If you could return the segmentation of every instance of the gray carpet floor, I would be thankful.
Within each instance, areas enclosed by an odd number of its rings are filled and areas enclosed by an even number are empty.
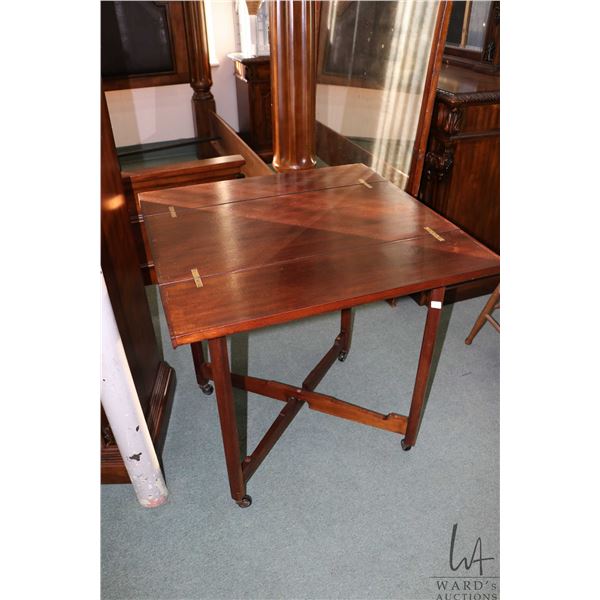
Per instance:
[[[166,505],[152,510],[140,507],[130,485],[102,485],[102,597],[108,599],[271,599],[312,598],[421,600],[444,597],[443,585],[477,591],[489,600],[499,598],[499,403],[499,335],[487,324],[469,348],[463,341],[487,298],[472,299],[444,308],[438,360],[417,445],[407,453],[401,450],[399,436],[303,408],[248,484],[253,506],[241,510],[230,498],[214,395],[206,397],[196,387],[189,347],[172,349],[155,288],[148,289],[166,360],[177,370],[177,388],[164,453],[164,465],[170,497]],[[408,413],[426,309],[405,298],[394,308],[382,302],[355,309],[353,347],[345,363],[336,363],[316,390],[383,412]],[[257,331],[233,338],[233,370],[298,385],[330,346],[339,329],[339,313]],[[240,422],[248,424],[241,443],[251,451],[282,407],[280,402],[236,391]],[[483,562],[484,577],[479,579],[479,563],[453,571],[448,563],[453,525],[457,524],[453,567],[465,556],[469,562],[479,537]]]

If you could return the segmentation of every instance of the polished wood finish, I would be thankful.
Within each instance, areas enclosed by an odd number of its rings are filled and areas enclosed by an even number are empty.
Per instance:
[[[499,77],[445,64],[440,75],[433,123],[419,196],[422,201],[451,220],[496,252],[500,249],[499,139]],[[491,293],[499,283],[499,275],[468,283],[447,287],[445,301],[449,303]],[[419,305],[427,302],[426,296],[422,293],[414,296]]]
[[[191,343],[197,380],[203,388],[211,378],[214,382],[232,498],[242,507],[251,503],[245,485],[304,404],[314,410],[403,435],[404,450],[415,444],[422,415],[433,351],[446,286],[499,274],[499,258],[454,225],[360,164],[148,192],[140,197],[155,260],[159,286],[173,346]],[[392,412],[387,415],[314,391],[336,359],[344,360],[350,348],[352,328],[351,306],[421,291],[429,293],[428,312],[409,417]],[[327,353],[299,386],[230,373],[226,335],[341,309],[340,332]],[[241,457],[232,391],[233,386],[287,403],[250,456]],[[208,338],[211,363],[206,363],[200,342]]]
[[[200,388],[207,393],[213,393],[209,382],[210,376],[210,371],[205,360],[202,342],[198,342],[190,344],[197,381]]]
[[[253,452],[242,461],[242,468],[246,483],[265,458],[307,400],[310,407],[315,408],[315,397],[312,398],[312,403],[303,395],[301,390],[293,390],[290,386],[249,377],[232,374],[232,385],[242,389],[267,391],[265,395],[269,397],[269,390],[274,389],[270,397],[285,401],[286,405],[274,421]],[[344,360],[350,348],[352,329],[352,317],[350,309],[341,311],[341,329],[332,347],[318,364],[305,379],[302,385],[302,390],[313,391],[337,359]],[[332,399],[335,403],[338,399]]]
[[[227,155],[206,159],[189,161],[172,164],[122,171],[122,176],[127,185],[137,193],[150,190],[184,186],[212,180],[231,179],[238,177],[245,162],[244,158],[240,155]],[[136,205],[136,210],[139,210],[139,205]]]
[[[168,308],[168,321],[174,346],[352,306],[497,274],[497,257],[447,221],[377,175],[363,165],[320,169],[303,183],[303,192],[293,189],[305,178],[298,174],[280,174],[277,179],[237,180],[182,189],[143,193],[142,207],[156,266],[163,302]],[[204,285],[199,290],[190,272],[197,268]],[[441,243],[423,228],[430,227],[445,239]],[[178,219],[171,218],[167,206],[176,206]],[[283,188],[285,202],[274,193]],[[355,177],[355,173],[369,173],[369,177]],[[358,178],[369,182],[369,187],[358,182]]]
[[[101,265],[117,324],[134,382],[151,435],[159,456],[166,432],[175,386],[175,374],[172,368],[162,360],[162,351],[156,339],[133,240],[128,220],[128,212],[106,102],[102,93],[101,105]],[[129,482],[127,473],[111,434],[105,430],[108,424],[104,421],[101,451],[102,482]]]
[[[447,286],[444,299],[444,304],[450,304],[482,295],[490,293],[497,287],[500,279],[499,274],[494,276],[486,277],[469,282],[460,284]],[[429,299],[429,292],[427,291],[412,295],[413,299],[421,306],[427,304]]]
[[[350,349],[352,333],[352,313],[351,309],[345,309],[341,311],[341,322],[340,333],[336,338],[333,345],[321,360],[305,379],[302,384],[302,388],[310,391],[314,390],[334,363],[336,359],[341,361],[345,360]]]
[[[245,481],[247,482],[262,463],[270,451],[295,417],[304,404],[304,401],[292,396],[286,403],[286,405],[279,414],[274,421],[251,455],[246,457],[242,463],[242,469]]]
[[[228,55],[233,62],[236,82],[237,103],[240,135],[261,158],[267,163],[271,162],[273,155],[273,139],[271,95],[270,56],[250,56],[239,53],[233,53]]]
[[[347,309],[341,312],[341,330],[326,358],[334,352],[334,359],[325,363],[325,358],[312,370],[300,389],[278,382],[246,376],[231,374],[232,386],[285,402],[285,406],[251,454],[243,459],[241,465],[243,479],[246,484],[305,403],[314,410],[396,433],[406,433],[407,418],[396,413],[382,414],[323,394],[311,393],[337,358],[344,361],[350,348],[352,324],[351,310]],[[213,365],[206,363],[198,344],[192,344],[192,349],[198,382],[203,388],[202,380],[212,377]],[[224,443],[230,447],[225,452],[236,456],[239,445],[237,434],[224,436]],[[232,468],[236,482],[238,477],[236,464]],[[229,421],[225,418],[227,432],[232,429]],[[239,493],[233,498],[238,502]]]
[[[241,502],[246,492],[246,485],[242,471],[239,441],[232,388],[230,378],[228,350],[226,337],[221,337],[209,340],[209,347],[220,422],[226,462],[232,498],[237,502]]]
[[[442,0],[439,5],[434,31],[431,51],[428,66],[419,118],[411,162],[411,167],[406,191],[413,196],[417,196],[420,184],[431,123],[437,85],[442,64],[442,60],[450,17],[452,2]]]
[[[265,268],[305,257],[310,261],[335,252],[377,252],[381,244],[409,240],[426,232],[422,229],[427,226],[442,234],[457,229],[436,215],[417,215],[412,223],[406,217],[419,204],[411,199],[394,206],[393,199],[396,188],[391,184],[383,182],[373,185],[371,196],[374,207],[368,206],[363,186],[359,185],[328,189],[323,208],[320,202],[324,195],[319,191],[287,195],[285,203],[266,198],[216,205],[197,210],[176,209],[178,221],[168,211],[145,216],[160,281],[172,281],[181,282],[191,278],[189,271],[198,266],[200,276],[204,278],[256,268]],[[372,219],[363,223],[360,218],[353,218],[353,211],[359,208],[365,212],[373,207]],[[307,228],[303,221],[309,214],[314,219],[319,218],[319,227]],[[218,228],[224,219],[228,220],[229,239],[225,240]],[[185,239],[175,245],[172,240],[178,233]],[[193,237],[193,232],[204,230],[202,238]],[[227,251],[234,241],[237,247],[237,252]],[[346,222],[337,223],[338,216]],[[268,213],[270,220],[264,220]]]
[[[496,252],[500,251],[500,155],[500,94],[498,77],[452,66],[445,66],[440,77],[435,109],[434,124],[430,137],[425,164],[425,171],[418,198]]]
[[[403,448],[407,449],[415,444],[422,417],[426,391],[436,338],[440,320],[445,291],[444,286],[431,291],[425,327],[411,404],[406,431],[406,435],[403,441]]]
[[[339,399],[331,396],[304,389],[300,389],[290,385],[274,381],[270,381],[253,377],[233,374],[231,379],[234,386],[263,396],[287,402],[292,398],[306,402],[310,408],[317,411],[381,429],[401,434],[406,433],[407,423],[407,417],[395,413],[383,414]]]
[[[232,498],[243,507],[251,503],[245,485],[304,404],[323,413],[404,435],[404,450],[415,444],[423,408],[445,286],[495,275],[500,271],[498,257],[462,231],[365,166],[357,164],[144,193],[140,198],[155,261],[159,287],[173,345],[191,344],[197,380],[201,387],[214,380]],[[314,391],[336,360],[344,361],[350,348],[352,329],[351,306],[421,291],[429,293],[428,311],[409,417],[394,413],[384,414]],[[299,386],[230,373],[226,335],[341,309],[340,332],[327,352]],[[232,392],[233,386],[287,403],[250,456],[241,457]],[[208,338],[211,363],[205,361],[200,342]]]
[[[242,156],[246,162],[242,169],[242,173],[247,177],[252,177],[264,175],[273,175],[273,172],[264,162],[237,134],[224,120],[213,112],[209,114],[209,118],[213,132],[219,139],[213,142],[212,145],[217,154],[237,154]]]
[[[122,176],[127,198],[130,222],[139,263],[144,281],[147,285],[156,283],[154,265],[138,200],[140,192],[228,179],[244,176],[266,175],[273,173],[264,163],[215,112],[214,99],[210,90],[212,83],[208,49],[204,4],[200,1],[164,3],[168,5],[173,38],[177,43],[179,65],[182,43],[185,62],[185,81],[190,81],[195,93],[192,99],[197,137],[204,140],[215,140],[201,142],[197,145],[199,160],[164,166],[123,171]],[[136,87],[145,83],[138,78],[131,78],[127,87]],[[111,87],[104,81],[106,90]]]
[[[500,300],[500,286],[498,286],[491,295],[475,322],[471,331],[465,340],[465,344],[470,345],[477,334],[486,322],[490,323],[495,330],[500,334],[500,325],[492,315],[494,311],[500,308],[499,302]]]
[[[285,402],[285,406],[251,454],[243,459],[241,465],[243,480],[246,484],[305,403],[312,409],[327,414],[401,434],[406,432],[407,418],[396,413],[382,414],[323,394],[311,393],[338,357],[341,361],[345,360],[351,344],[352,322],[351,310],[341,310],[341,329],[331,349],[306,378],[301,389],[283,383],[246,376],[231,374],[232,386]],[[213,365],[205,363],[200,344],[191,344],[198,383],[204,388],[203,380],[212,377]],[[236,428],[235,435],[226,434],[223,438],[226,448],[226,455],[236,456],[239,448],[238,433]],[[228,433],[234,432],[230,421],[225,414],[223,422]],[[238,468],[234,463],[231,469],[234,474],[235,482],[238,482]],[[232,494],[235,500],[239,502],[240,494]],[[235,490],[239,488],[239,484],[235,483]],[[225,401],[229,397],[225,393]]]
[[[169,206],[175,207],[179,210],[205,208],[239,202],[262,199],[353,185],[362,179],[369,184],[386,181],[363,164],[334,167],[327,167],[311,171],[276,174],[269,170],[269,175],[225,182],[220,182],[141,194],[140,199],[145,216],[169,213]]]
[[[316,84],[316,2],[312,0],[273,0],[269,5],[269,23],[271,58],[271,77],[273,136],[273,167],[280,172],[315,168],[316,163],[314,126],[315,122]]]
[[[466,103],[469,101],[468,95],[475,94],[473,100],[477,99],[481,104],[485,101],[493,104],[499,101],[499,79],[497,74],[481,73],[450,65],[443,65],[438,82],[438,93],[447,95],[447,103],[451,105],[458,105]],[[482,96],[483,93],[488,93],[489,97]]]
[[[139,194],[145,191],[164,189],[195,184],[231,179],[239,177],[246,162],[240,154],[190,161],[163,166],[137,169],[122,172],[123,185],[126,193],[129,215],[133,236],[144,281],[147,285],[157,283],[154,271],[154,265],[139,201]]]
[[[209,113],[216,111],[215,101],[210,89],[212,85],[212,77],[209,56],[204,1],[192,1],[183,2],[186,21],[187,44],[190,67],[190,84],[194,91],[192,102],[195,120],[196,134],[197,138],[206,138],[212,135]],[[209,144],[198,144],[198,158],[211,156]]]

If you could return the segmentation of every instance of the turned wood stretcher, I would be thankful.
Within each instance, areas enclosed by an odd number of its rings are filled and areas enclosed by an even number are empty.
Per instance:
[[[140,199],[162,300],[173,346],[190,344],[198,383],[209,395],[214,381],[232,499],[243,507],[252,503],[246,492],[247,483],[302,406],[402,435],[402,447],[408,451],[416,442],[446,286],[499,274],[499,257],[454,225],[360,163],[313,170],[204,184],[142,193]],[[343,361],[350,350],[352,330],[351,310],[353,306],[421,292],[428,293],[427,315],[409,415],[384,414],[314,391],[336,359]],[[340,330],[331,348],[299,386],[230,372],[226,337],[236,333],[338,310],[342,312]],[[283,409],[250,456],[241,457],[233,400],[233,386],[286,403]],[[202,347],[203,340],[208,340],[211,362],[206,362]]]

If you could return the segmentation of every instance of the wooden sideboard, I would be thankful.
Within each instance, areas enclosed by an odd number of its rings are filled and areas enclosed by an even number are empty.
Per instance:
[[[500,252],[500,162],[499,158],[500,140],[500,76],[481,73],[468,69],[444,64],[439,79],[423,174],[419,191],[419,199],[496,252]]]
[[[238,53],[233,53],[227,56],[233,61],[235,70],[237,101],[239,122],[239,135],[267,163],[271,162],[273,153],[272,113],[271,100],[270,56],[255,56]]]

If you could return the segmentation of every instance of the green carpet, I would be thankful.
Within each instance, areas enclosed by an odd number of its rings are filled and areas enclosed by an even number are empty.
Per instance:
[[[311,598],[424,600],[451,597],[450,591],[483,600],[499,599],[499,391],[499,335],[486,325],[469,348],[463,341],[487,298],[478,298],[444,308],[443,325],[446,330],[417,445],[407,453],[400,450],[400,436],[319,413],[304,407],[248,484],[253,506],[241,510],[230,498],[214,395],[207,397],[196,386],[189,347],[172,349],[154,287],[148,290],[167,361],[176,369],[178,384],[163,458],[170,501],[158,509],[142,509],[129,485],[102,486],[102,598],[162,599]],[[408,413],[426,309],[405,298],[394,309],[382,301],[355,310],[353,345],[346,362],[334,365],[317,390],[383,412]],[[237,337],[233,341],[233,367],[259,377],[299,384],[330,346],[340,327],[338,312]],[[279,402],[249,394],[246,413],[244,392],[236,392],[241,422],[247,417],[247,444],[251,451],[283,405]],[[480,562],[452,571],[448,561],[453,524],[458,523],[454,552],[454,568],[465,556],[469,563],[478,537],[484,561],[484,577],[478,579]]]

